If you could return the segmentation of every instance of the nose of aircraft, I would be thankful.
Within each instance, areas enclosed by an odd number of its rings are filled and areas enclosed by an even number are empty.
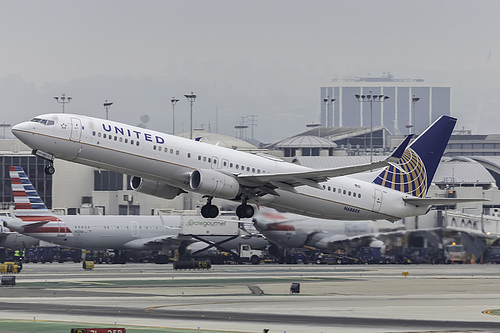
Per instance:
[[[11,128],[11,132],[12,131],[15,136],[18,132],[27,130],[29,128],[28,126],[28,122],[23,122],[15,125]]]
[[[12,134],[22,141],[24,140],[22,139],[28,136],[30,127],[29,126],[29,122],[23,122],[15,125],[11,128]]]

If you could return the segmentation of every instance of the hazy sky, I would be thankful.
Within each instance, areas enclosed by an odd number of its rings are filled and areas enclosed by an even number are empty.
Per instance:
[[[396,1],[267,1],[174,1],[86,0],[0,1],[0,34],[3,45],[0,55],[0,121],[14,124],[42,113],[62,111],[52,96],[65,93],[74,99],[65,107],[68,112],[104,117],[103,101],[107,99],[115,103],[110,110],[110,118],[136,125],[145,113],[151,118],[146,127],[167,132],[172,130],[172,110],[170,99],[174,96],[181,100],[176,107],[176,131],[189,131],[189,105],[183,95],[192,91],[199,96],[194,105],[195,125],[216,128],[223,134],[235,135],[234,127],[244,115],[257,115],[256,138],[268,143],[305,130],[305,123],[318,122],[320,105],[319,88],[323,82],[348,76],[381,76],[383,72],[390,72],[397,78],[421,78],[427,81],[451,83],[453,88],[453,112],[459,119],[458,126],[471,129],[477,133],[499,133],[500,109],[500,1],[438,1],[434,0]]]

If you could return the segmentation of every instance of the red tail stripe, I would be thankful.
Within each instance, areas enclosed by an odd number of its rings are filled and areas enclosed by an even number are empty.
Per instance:
[[[15,203],[15,208],[18,209],[32,209],[32,207],[31,203]]]

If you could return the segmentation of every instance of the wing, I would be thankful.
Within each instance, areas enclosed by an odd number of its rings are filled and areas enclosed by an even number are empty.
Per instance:
[[[363,234],[351,236],[333,235],[321,240],[322,243],[328,244],[329,247],[345,242],[358,241],[367,241],[376,239],[380,239],[381,237],[396,236],[402,236],[407,235],[418,232],[425,232],[442,230],[442,228],[426,228],[422,229],[417,229],[413,230],[404,229],[388,231],[379,232]]]
[[[252,174],[238,175],[237,178],[243,186],[259,188],[268,193],[278,195],[273,189],[280,188],[292,192],[296,192],[295,187],[305,185],[319,189],[323,189],[319,183],[326,181],[330,178],[348,175],[376,169],[392,165],[398,161],[402,156],[412,137],[409,134],[390,156],[383,160],[374,162],[350,166],[336,168],[283,173],[261,174]]]
[[[480,230],[476,230],[468,228],[463,228],[463,227],[447,225],[447,226],[443,227],[448,231],[458,232],[470,234],[476,236],[482,237],[484,238],[495,239],[499,238],[494,234],[486,233]]]
[[[180,245],[182,241],[187,240],[191,240],[191,237],[184,237],[176,235],[164,235],[150,238],[141,238],[130,241],[124,244],[123,247],[129,249],[140,250],[147,249],[152,246],[161,246],[165,244],[168,245]]]

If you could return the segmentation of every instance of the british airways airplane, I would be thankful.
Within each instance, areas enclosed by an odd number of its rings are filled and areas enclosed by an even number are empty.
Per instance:
[[[13,134],[32,149],[34,154],[50,161],[46,172],[51,173],[55,171],[52,163],[55,158],[132,175],[132,187],[141,192],[169,199],[190,191],[204,195],[208,200],[201,210],[203,217],[214,218],[220,213],[218,207],[212,204],[213,197],[242,202],[235,211],[240,218],[251,218],[255,212],[252,203],[307,216],[347,220],[385,219],[394,221],[404,217],[425,214],[432,204],[442,203],[444,199],[433,199],[425,197],[457,119],[443,115],[437,120],[408,147],[411,137],[407,137],[389,157],[382,161],[345,167],[318,170],[285,162],[265,155],[247,153],[112,121],[80,115],[59,113],[40,115],[29,121],[15,125],[12,129]],[[378,169],[367,182],[367,176],[360,177],[355,174]]]

